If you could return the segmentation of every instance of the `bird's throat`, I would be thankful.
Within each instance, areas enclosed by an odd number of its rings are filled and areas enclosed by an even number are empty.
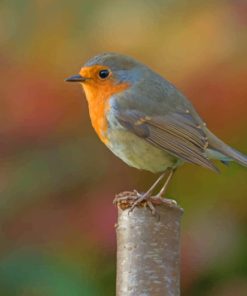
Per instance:
[[[109,110],[110,106],[110,100],[111,96],[116,94],[127,89],[130,86],[126,83],[113,85],[110,81],[100,86],[88,84],[83,85],[86,96],[88,102],[90,118],[91,118],[92,125],[99,137],[103,143],[107,144],[108,139],[106,134],[108,126],[106,115]]]

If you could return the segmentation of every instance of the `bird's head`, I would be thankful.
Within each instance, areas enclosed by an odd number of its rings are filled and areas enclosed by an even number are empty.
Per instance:
[[[71,76],[65,80],[68,82],[77,82],[81,83],[84,89],[87,99],[90,100],[94,98],[103,93],[108,97],[113,94],[130,87],[136,82],[140,79],[142,70],[144,66],[131,57],[114,53],[104,53],[94,57],[88,61],[86,63],[81,69],[78,75]]]

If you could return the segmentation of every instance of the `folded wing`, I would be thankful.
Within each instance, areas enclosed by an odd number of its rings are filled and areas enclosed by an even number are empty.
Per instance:
[[[122,125],[130,131],[155,146],[166,151],[175,156],[185,161],[205,167],[218,172],[218,168],[207,158],[206,151],[208,145],[208,141],[206,135],[203,130],[202,126],[199,125],[190,113],[175,112],[167,114],[163,116],[148,116],[136,110],[117,112],[116,116],[121,125]]]

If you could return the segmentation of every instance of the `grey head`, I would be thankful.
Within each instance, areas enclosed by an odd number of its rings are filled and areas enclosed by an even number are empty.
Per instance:
[[[115,77],[119,82],[128,81],[133,82],[131,83],[138,81],[142,75],[139,74],[144,72],[150,69],[144,65],[133,58],[129,56],[111,52],[107,52],[95,56],[86,62],[84,66],[88,67],[96,65],[100,65],[108,67],[112,72]]]
[[[129,56],[111,52],[104,52],[106,53],[99,54],[93,57],[89,60],[86,62],[84,66],[103,65],[108,67],[113,70],[120,70],[120,69],[124,70],[128,70],[141,65],[138,61],[133,58]]]

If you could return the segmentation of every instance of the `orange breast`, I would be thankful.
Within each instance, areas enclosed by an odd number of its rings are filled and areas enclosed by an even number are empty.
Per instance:
[[[128,88],[129,85],[126,83],[114,85],[110,79],[99,85],[95,84],[87,83],[84,84],[84,88],[89,107],[89,111],[92,124],[96,132],[103,143],[107,144],[107,140],[106,133],[108,125],[106,117],[106,114],[110,107],[109,101],[111,96]]]

